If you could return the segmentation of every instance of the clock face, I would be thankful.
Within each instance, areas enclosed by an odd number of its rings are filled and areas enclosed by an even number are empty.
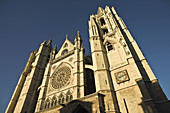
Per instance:
[[[130,79],[129,78],[126,70],[122,71],[117,73],[115,73],[115,78],[116,76],[117,83],[121,83],[126,81]]]
[[[68,67],[62,67],[58,69],[57,69],[54,73],[52,77],[52,87],[56,89],[58,89],[68,85],[70,81],[71,71],[72,70]]]
[[[122,72],[121,72],[117,75],[117,79],[121,81],[125,79],[126,77],[126,73]]]

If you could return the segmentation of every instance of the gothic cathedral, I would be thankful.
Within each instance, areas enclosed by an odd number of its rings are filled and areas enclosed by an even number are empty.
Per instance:
[[[44,41],[37,50],[31,53],[24,70],[21,75],[12,97],[6,110],[6,113],[83,113],[170,113],[170,102],[162,90],[156,78],[141,51],[136,42],[131,35],[123,21],[118,15],[113,7],[109,8],[107,5],[104,9],[99,7],[96,15],[90,15],[89,24],[89,40],[91,48],[91,56],[85,56],[85,51],[79,31],[78,31],[73,44],[67,37],[58,52],[56,46],[52,47],[52,39],[48,42]]]

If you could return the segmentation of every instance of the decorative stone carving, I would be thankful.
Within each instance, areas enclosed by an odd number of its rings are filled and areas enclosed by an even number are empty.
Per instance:
[[[69,67],[65,66],[63,67],[62,67],[56,70],[53,75],[52,78],[52,84],[51,84],[54,89],[58,89],[63,87],[69,84],[70,83],[71,69]]]

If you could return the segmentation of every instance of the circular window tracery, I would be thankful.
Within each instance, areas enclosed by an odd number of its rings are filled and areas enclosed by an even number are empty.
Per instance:
[[[68,51],[66,48],[64,51],[63,49],[63,53],[62,51],[61,55],[64,55],[69,52]]]
[[[52,87],[56,89],[62,88],[63,87],[69,84],[69,82],[71,74],[71,69],[70,68],[65,66],[66,67],[62,67],[56,70],[57,71],[53,74],[52,81]]]

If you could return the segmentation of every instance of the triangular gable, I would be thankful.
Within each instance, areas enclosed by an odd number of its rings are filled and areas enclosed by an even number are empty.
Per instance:
[[[74,45],[68,38],[67,36],[66,39],[58,52],[55,57],[56,58],[64,54],[63,52],[68,52],[74,50]]]
[[[99,6],[97,13],[98,16],[100,16],[104,14],[104,10],[100,7]]]

